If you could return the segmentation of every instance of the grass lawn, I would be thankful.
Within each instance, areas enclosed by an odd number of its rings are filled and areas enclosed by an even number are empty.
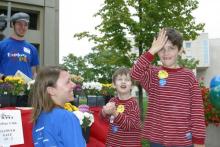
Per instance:
[[[143,108],[144,109],[143,112],[144,110],[143,114],[145,118],[145,114],[147,109],[147,101],[145,96],[143,99]],[[143,140],[142,141],[142,147],[150,147],[149,143],[147,142],[149,141]]]
[[[79,101],[79,105],[86,104],[87,104],[87,99],[85,98],[80,98]]]

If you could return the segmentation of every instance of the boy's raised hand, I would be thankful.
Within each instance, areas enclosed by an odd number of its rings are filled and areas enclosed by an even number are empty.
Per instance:
[[[155,39],[153,40],[151,48],[150,47],[149,51],[153,56],[155,54],[162,49],[167,41],[167,38],[165,29],[161,29],[157,38],[153,38]]]

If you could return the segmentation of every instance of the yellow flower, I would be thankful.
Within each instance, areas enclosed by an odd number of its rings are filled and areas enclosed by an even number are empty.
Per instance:
[[[164,79],[168,77],[168,75],[167,71],[163,70],[160,70],[158,73],[159,80],[160,79]]]
[[[102,84],[101,94],[104,95],[113,96],[114,95],[114,91],[115,91],[112,84],[110,83],[111,84],[108,83],[106,84]]]
[[[25,92],[26,88],[26,84],[23,78],[22,77],[14,76],[9,76],[5,77],[5,79],[0,81],[0,87],[1,85],[0,94],[4,94],[15,95],[15,96],[19,95],[23,95]]]
[[[64,105],[64,109],[65,109],[72,112],[73,111],[77,111],[78,109],[79,108],[75,106],[70,103],[65,103]]]

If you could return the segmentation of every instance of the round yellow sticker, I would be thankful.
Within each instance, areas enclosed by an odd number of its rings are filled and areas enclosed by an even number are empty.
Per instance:
[[[160,70],[158,73],[159,80],[160,79],[164,79],[168,77],[168,75],[167,71],[163,70]]]
[[[124,105],[118,105],[117,110],[117,112],[122,113],[123,113],[125,109]]]

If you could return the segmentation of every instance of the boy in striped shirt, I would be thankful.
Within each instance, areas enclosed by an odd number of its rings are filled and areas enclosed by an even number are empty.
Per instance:
[[[154,38],[151,48],[142,54],[132,68],[131,73],[132,78],[139,81],[148,94],[148,109],[145,119],[143,132],[142,134],[144,138],[150,141],[151,147],[204,147],[205,135],[205,126],[203,104],[202,98],[198,83],[192,71],[188,69],[180,67],[177,63],[178,56],[181,55],[183,39],[179,32],[171,28],[167,28],[161,30],[156,38]],[[151,65],[155,54],[159,56],[162,66],[155,66]]]
[[[131,95],[132,81],[130,75],[130,70],[127,68],[123,68],[123,67],[116,70],[116,71],[113,75],[113,85],[116,89],[118,95],[110,99],[110,102],[105,105],[102,110],[101,114],[101,118],[110,122],[109,128],[106,141],[106,146],[109,147],[140,147],[141,145],[141,135],[140,137],[141,128],[140,113],[138,104],[136,98],[132,97]]]

